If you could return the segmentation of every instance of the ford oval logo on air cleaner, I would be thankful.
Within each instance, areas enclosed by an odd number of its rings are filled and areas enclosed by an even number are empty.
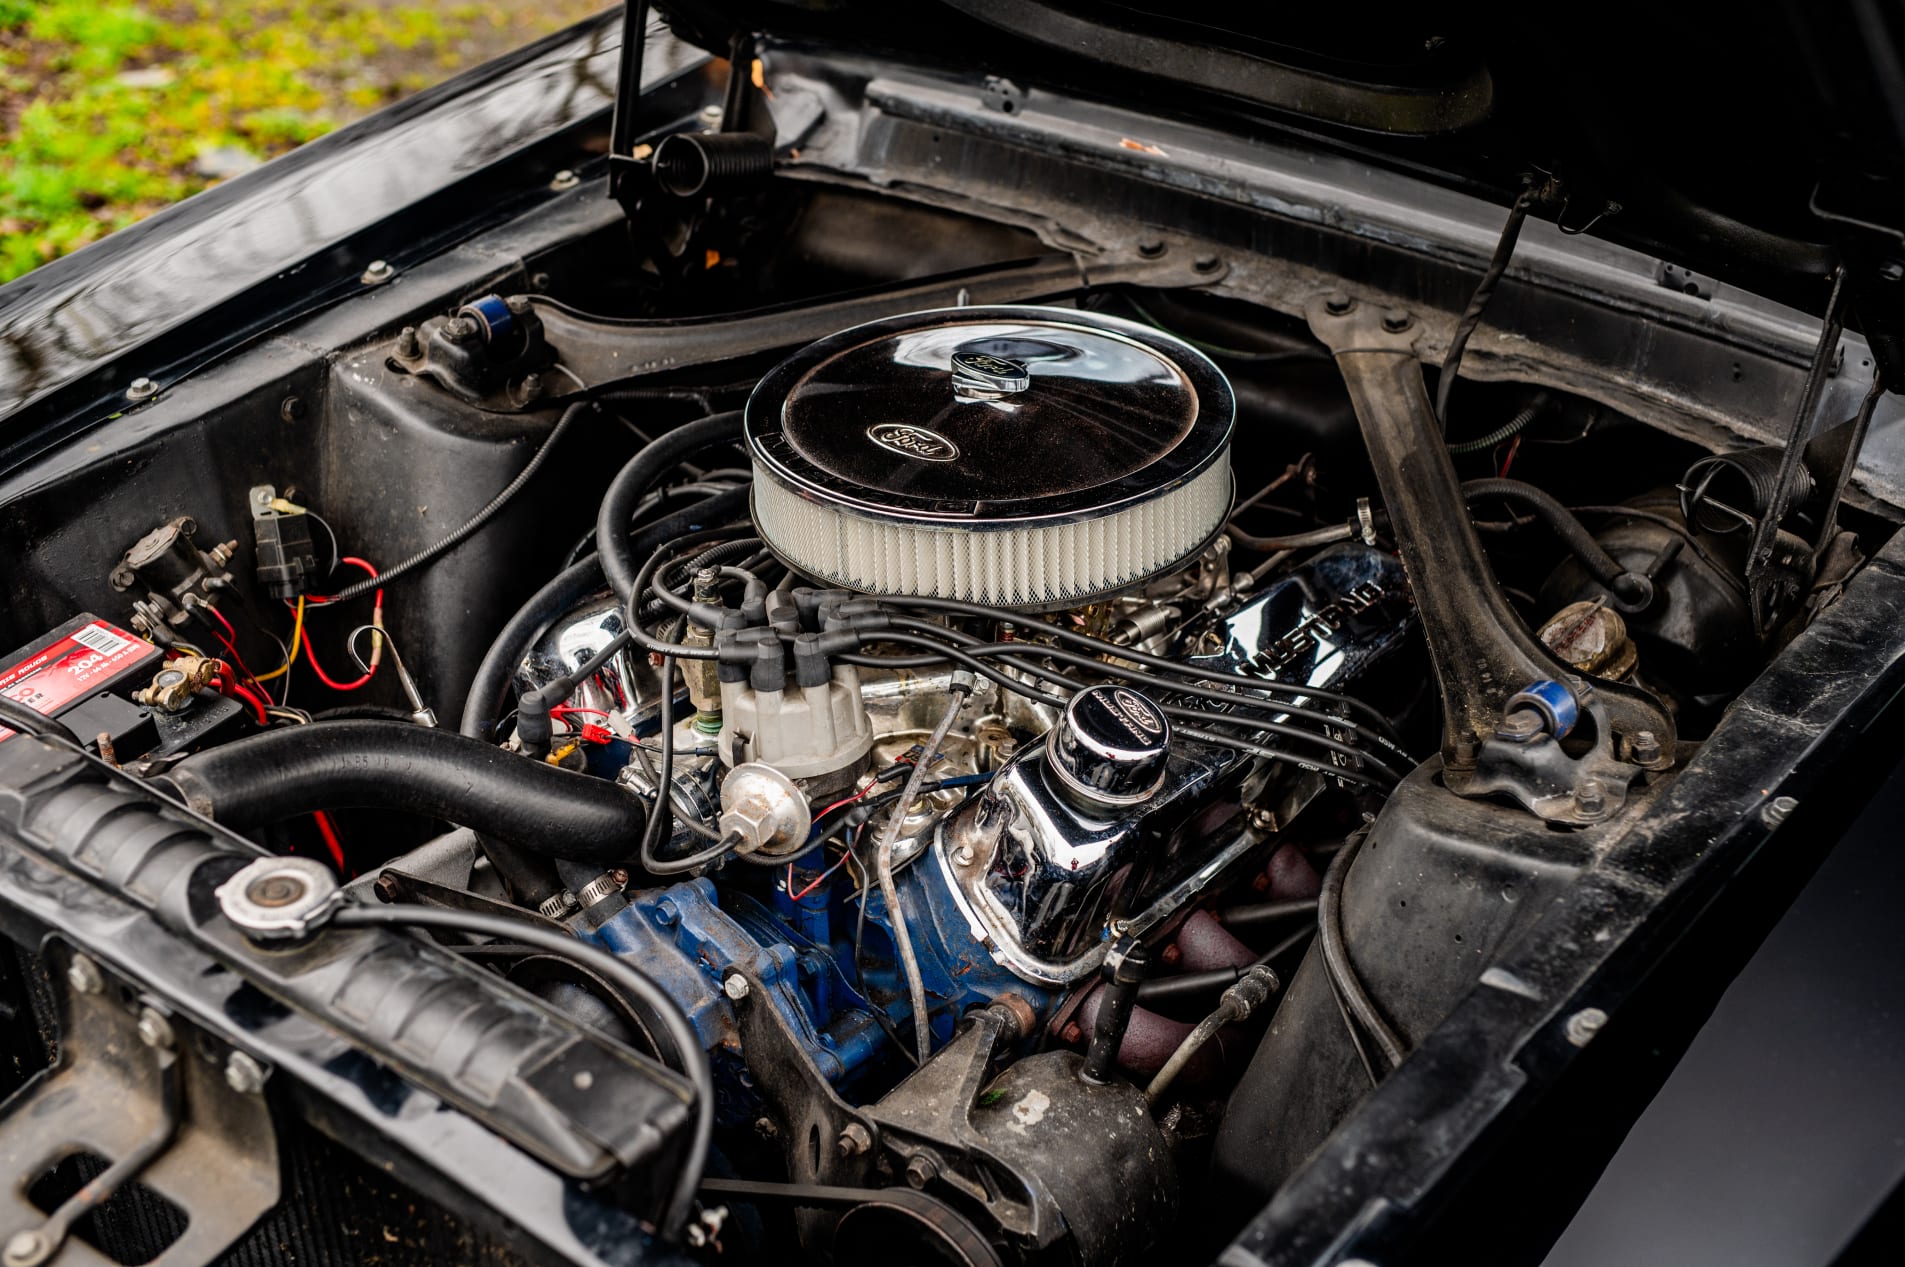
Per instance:
[[[868,428],[867,435],[875,444],[901,455],[927,461],[942,462],[956,461],[960,454],[958,446],[951,440],[931,430],[903,424],[881,424]]]

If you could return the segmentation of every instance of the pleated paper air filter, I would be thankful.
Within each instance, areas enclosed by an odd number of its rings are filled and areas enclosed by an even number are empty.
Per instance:
[[[1233,498],[1228,453],[1234,408],[1230,387],[1210,360],[1175,338],[1135,323],[1061,308],[989,307],[934,311],[878,321],[822,339],[784,362],[760,382],[747,406],[746,431],[754,469],[753,512],[762,539],[790,566],[817,580],[875,594],[937,596],[1013,608],[1050,609],[1074,605],[1134,586],[1195,557],[1222,526]]]

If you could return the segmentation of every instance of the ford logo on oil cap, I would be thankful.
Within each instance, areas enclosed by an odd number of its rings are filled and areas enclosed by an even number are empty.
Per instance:
[[[1023,391],[1030,386],[1031,376],[1025,363],[978,349],[965,347],[953,351],[950,360],[955,397],[964,400],[981,400],[996,399]]]
[[[1135,690],[1115,685],[1098,685],[1078,692],[1072,697],[1057,724],[1047,734],[1047,767],[1057,778],[1056,791],[1096,806],[1130,805],[1147,799],[1156,793],[1165,778],[1171,733],[1166,716],[1156,703]]]
[[[960,454],[958,446],[950,439],[929,429],[909,425],[888,423],[869,427],[866,434],[877,445],[904,456],[932,462],[949,462],[957,460]]]

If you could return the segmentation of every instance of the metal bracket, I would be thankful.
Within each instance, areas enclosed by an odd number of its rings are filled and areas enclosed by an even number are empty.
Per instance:
[[[76,1223],[134,1180],[173,1203],[187,1217],[185,1231],[150,1262],[152,1267],[199,1267],[222,1254],[279,1200],[280,1172],[276,1135],[262,1089],[269,1073],[246,1053],[218,1048],[208,1035],[186,1033],[181,1020],[128,986],[109,980],[97,964],[56,938],[43,946],[58,1006],[60,1059],[0,1107],[0,1154],[13,1174],[0,1196],[0,1259],[7,1267],[108,1267],[115,1260],[71,1234]],[[109,1160],[109,1168],[51,1213],[39,1209],[27,1196],[36,1180],[63,1159],[86,1152]]]
[[[742,1049],[749,1053],[756,1086],[774,1114],[792,1183],[863,1188],[874,1172],[878,1128],[870,1118],[842,1101],[790,1030],[789,1023],[769,998],[769,987],[759,975],[736,967],[724,977],[724,991],[733,1005]],[[802,1244],[823,1249],[831,1240],[835,1219],[822,1211],[804,1208],[794,1215]]]
[[[1599,822],[1618,811],[1635,776],[1672,766],[1675,729],[1672,717],[1651,693],[1627,684],[1595,681],[1591,695],[1573,685],[1581,680],[1521,624],[1502,593],[1474,527],[1424,381],[1416,346],[1422,325],[1409,311],[1377,308],[1337,294],[1315,296],[1305,307],[1311,330],[1331,349],[1349,390],[1420,614],[1444,704],[1443,781],[1456,794],[1473,798],[1505,793],[1544,820],[1574,824]],[[1495,742],[1511,698],[1533,684],[1547,680],[1569,684],[1594,726],[1578,730],[1571,754],[1552,739],[1554,750],[1503,752]]]
[[[1061,1236],[1063,1219],[1056,1214],[1056,1203],[1042,1189],[1024,1190],[1022,1182],[1038,1183],[1037,1176],[1021,1177],[1010,1164],[996,1157],[992,1144],[973,1125],[970,1116],[989,1080],[994,1056],[1020,1036],[1008,1010],[996,1005],[973,1012],[951,1042],[886,1096],[865,1111],[882,1128],[885,1147],[910,1171],[925,1161],[934,1180],[986,1210],[991,1220],[1007,1233],[1044,1248]]]

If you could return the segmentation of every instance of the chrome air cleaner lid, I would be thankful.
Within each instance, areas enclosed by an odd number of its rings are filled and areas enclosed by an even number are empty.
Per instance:
[[[931,595],[1016,607],[1070,606],[1135,584],[1196,554],[1221,527],[1232,498],[1228,451],[1234,408],[1230,386],[1209,359],[1169,335],[1135,323],[1067,309],[1005,306],[932,311],[874,322],[819,340],[761,379],[747,406],[746,431],[755,473],[754,514],[763,539],[793,567],[825,581],[875,593]]]

